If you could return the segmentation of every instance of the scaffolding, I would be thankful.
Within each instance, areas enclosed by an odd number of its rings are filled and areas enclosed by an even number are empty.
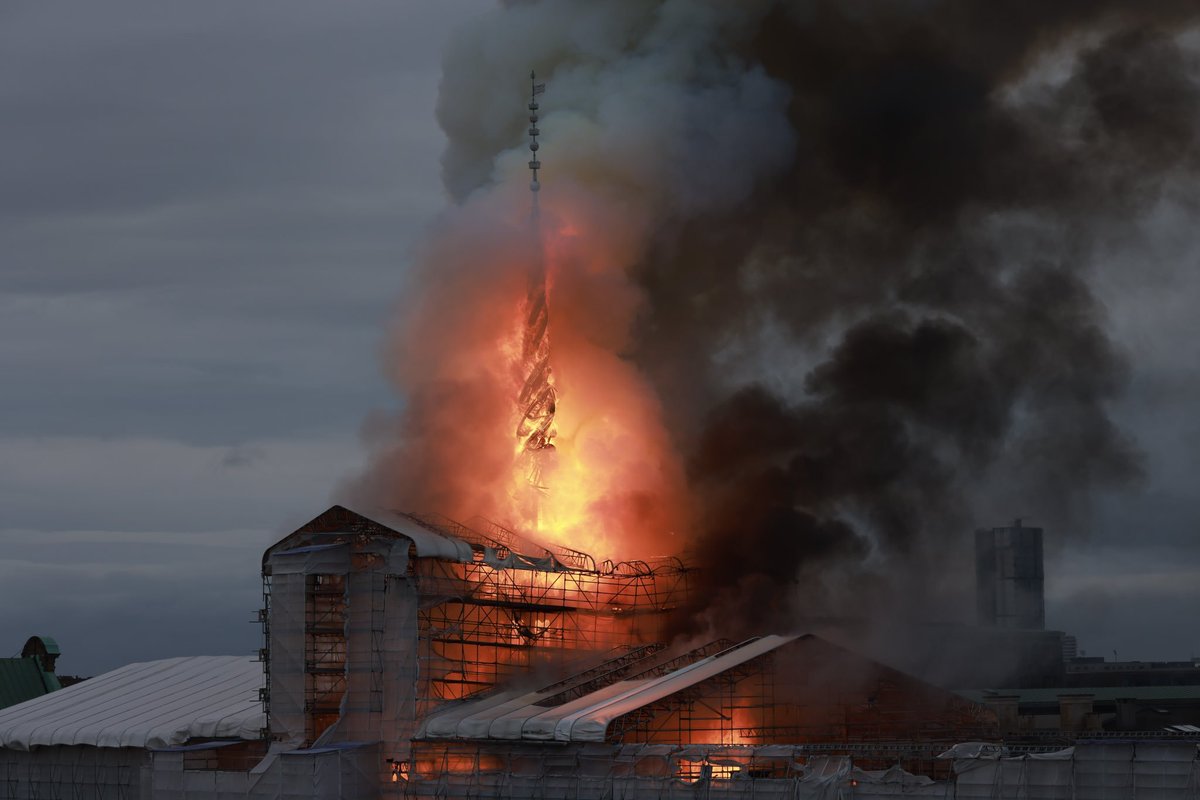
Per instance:
[[[483,556],[470,564],[423,558],[415,562],[413,575],[419,591],[419,663],[421,679],[417,710],[423,714],[441,702],[466,698],[539,666],[551,667],[567,654],[607,651],[633,642],[659,642],[669,613],[686,599],[688,570],[676,558],[650,562],[607,563],[598,570],[589,555],[565,548],[544,549],[545,569],[517,569],[507,567],[514,538],[485,536],[459,527],[444,529],[424,517],[423,524],[485,548],[500,546],[491,564]]]
[[[562,546],[541,546],[494,522],[476,517],[470,527],[439,516],[389,513],[386,518],[409,535],[341,507],[334,507],[272,548],[264,556],[264,609],[259,615],[266,643],[260,654],[266,676],[262,699],[269,711],[272,737],[309,745],[332,735],[344,739],[350,731],[387,730],[377,737],[397,753],[419,718],[440,704],[477,695],[535,668],[562,675],[567,659],[628,649],[632,643],[661,641],[670,612],[687,600],[689,570],[677,559],[596,564],[590,555]],[[417,541],[455,548],[455,558],[420,554]],[[627,666],[641,662],[626,657]]]
[[[775,718],[774,659],[769,653],[723,671],[708,679],[616,718],[608,726],[606,741],[615,744],[653,742],[735,744],[766,744],[776,732]],[[730,652],[747,643],[719,649],[714,655]],[[684,663],[693,663],[702,650],[689,655]],[[707,650],[716,650],[720,645],[713,644]],[[667,674],[656,670],[646,674]]]
[[[524,694],[517,690],[492,694],[432,715],[418,733],[421,752],[445,759],[439,769],[479,769],[480,758],[496,758],[508,752],[549,755],[592,745],[714,749],[813,746],[827,756],[855,753],[861,768],[887,770],[899,765],[918,774],[946,777],[948,766],[930,756],[962,740],[994,738],[998,730],[993,714],[961,697],[913,679],[814,636],[764,636],[733,644],[720,640],[679,655],[653,648],[634,650],[566,679]],[[708,777],[744,770],[743,777],[761,768],[742,762],[698,765],[690,760],[671,775],[679,779],[696,779],[702,765]],[[884,756],[874,756],[862,747],[873,747]]]
[[[988,798],[992,800],[1111,800],[1115,798],[1144,798],[1148,800],[1199,800],[1200,772],[1196,743],[1164,740],[1141,742],[1083,742],[1072,748],[1013,753],[1002,745],[961,745],[950,749],[927,743],[894,743],[692,747],[650,744],[628,745],[590,744],[554,748],[471,743],[416,743],[411,764],[404,767],[402,790],[408,798],[568,797],[578,800],[687,800],[710,797],[803,799],[924,797],[929,798]]]
[[[975,738],[993,738],[999,731],[994,713],[957,695],[925,683],[813,636],[802,636],[740,662],[738,652],[772,638],[754,639],[717,650],[721,642],[708,646],[715,659],[729,663],[717,673],[637,707],[610,720],[605,731],[605,741],[614,744],[649,743],[756,746],[772,744],[893,742],[932,743],[940,745]],[[703,649],[676,659],[676,664],[696,663]],[[665,674],[656,667],[651,674]]]
[[[723,796],[733,798],[806,798],[923,796],[941,798],[954,796],[952,761],[938,758],[945,749],[926,746],[716,746],[705,747],[646,744],[589,744],[552,748],[523,745],[418,742],[414,746],[411,764],[404,765],[403,795],[411,798],[570,797],[579,800],[645,800]],[[938,764],[937,777],[909,771],[906,766]]]

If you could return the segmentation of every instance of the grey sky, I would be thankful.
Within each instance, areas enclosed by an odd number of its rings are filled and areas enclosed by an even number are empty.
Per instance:
[[[0,5],[0,254],[0,595],[0,646],[15,652],[33,632],[59,637],[64,671],[90,674],[136,659],[205,652],[250,652],[260,646],[251,613],[261,604],[257,562],[263,548],[280,533],[323,510],[338,480],[362,463],[357,431],[371,408],[395,402],[382,380],[377,353],[414,236],[444,203],[437,162],[444,143],[433,116],[444,39],[455,22],[486,7],[484,2],[321,1],[164,3],[157,0],[47,3],[15,1]]]
[[[63,646],[62,672],[91,674],[135,660],[184,654],[252,652],[260,643],[251,615],[259,605],[258,555],[276,537],[324,509],[338,480],[363,463],[358,430],[372,408],[396,403],[381,377],[377,356],[390,308],[401,288],[407,248],[445,201],[437,162],[444,143],[434,118],[441,48],[453,24],[490,6],[482,0],[281,0],[182,2],[155,0],[5,0],[0,18],[0,434],[0,646],[16,652],[29,634],[55,635]],[[1149,658],[1184,657],[1200,648],[1192,616],[1200,599],[1200,504],[1194,494],[1200,447],[1195,309],[1200,306],[1199,244],[1188,192],[1166,200],[1147,239],[1133,252],[1113,252],[1112,264],[1138,263],[1138,269],[1101,269],[1100,288],[1134,368],[1130,394],[1118,412],[1147,451],[1148,478],[1140,493],[1104,499],[1090,543],[1067,546],[1048,564],[1049,622],[1077,633],[1085,650]]]

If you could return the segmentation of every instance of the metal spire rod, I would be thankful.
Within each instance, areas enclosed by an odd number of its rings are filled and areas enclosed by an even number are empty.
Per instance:
[[[524,316],[522,367],[525,379],[516,397],[518,420],[516,434],[520,448],[527,487],[525,517],[536,529],[540,519],[540,495],[548,490],[544,474],[545,460],[554,452],[555,422],[557,399],[550,362],[549,320],[545,271],[540,241],[538,195],[540,188],[538,173],[542,163],[537,158],[539,129],[537,96],[546,90],[545,83],[536,83],[536,73],[530,71],[531,91],[529,106],[529,137],[532,203],[530,231],[538,250],[530,266]]]
[[[530,126],[528,131],[530,138],[529,148],[531,152],[531,159],[528,163],[532,176],[530,187],[532,193],[533,209],[536,217],[538,206],[537,200],[540,187],[538,176],[538,171],[541,167],[541,163],[538,159],[537,152],[540,146],[536,138],[541,134],[537,126],[539,105],[536,98],[540,94],[545,91],[546,83],[536,83],[536,73],[532,70],[530,74],[531,86],[531,99],[528,107]]]

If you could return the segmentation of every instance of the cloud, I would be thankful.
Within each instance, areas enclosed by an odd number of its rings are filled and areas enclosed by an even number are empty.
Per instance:
[[[185,654],[250,651],[257,647],[258,633],[243,623],[260,604],[259,559],[265,547],[327,506],[332,486],[360,459],[355,440],[256,440],[236,447],[192,445],[164,439],[0,438],[0,507],[6,509],[0,531],[0,593],[9,612],[0,618],[0,646],[18,647],[33,632],[57,637],[64,649],[63,670],[91,674],[133,660]]]
[[[18,651],[25,638],[33,634],[55,636],[63,650],[59,673],[93,675],[132,661],[195,654],[252,653],[260,646],[258,628],[244,623],[261,604],[257,554],[272,537],[263,530],[198,531],[184,535],[161,529],[134,535],[101,530],[48,531],[0,529],[5,554],[0,560],[0,577],[8,607],[21,610],[0,619],[0,640],[9,651]]]
[[[63,669],[87,674],[132,660],[195,652],[248,652],[257,647],[257,628],[244,622],[259,604],[258,557],[266,543],[323,509],[339,479],[361,461],[355,434],[370,407],[392,404],[376,363],[385,320],[403,284],[412,240],[444,203],[439,160],[444,141],[434,117],[443,44],[452,26],[493,4],[488,0],[416,4],[376,0],[265,0],[251,4],[10,0],[0,6],[0,102],[7,112],[0,185],[0,374],[5,376],[0,398],[0,601],[0,648],[17,649],[31,632],[57,636],[64,647]],[[1184,654],[1177,630],[1190,609],[1155,590],[1160,583],[1185,591],[1196,558],[1191,544],[1200,515],[1191,485],[1200,433],[1192,411],[1200,391],[1192,310],[1200,304],[1192,198],[1168,191],[1136,246],[1114,248],[1098,289],[1115,322],[1114,337],[1131,352],[1133,389],[1117,411],[1147,452],[1148,479],[1142,495],[1113,495],[1095,520],[1093,542],[1132,542],[1082,558],[1077,548],[1063,555],[1074,565],[1051,592],[1051,615],[1092,646]],[[1129,556],[1145,540],[1163,544],[1148,557],[1182,567],[1163,577],[1152,563],[1132,567]],[[457,124],[485,129],[496,120],[468,102],[470,116]],[[765,358],[757,345],[737,358]],[[1116,616],[1094,613],[1101,600]]]
[[[362,460],[356,435],[368,408],[395,402],[386,395],[377,362],[384,321],[402,282],[411,240],[442,205],[438,158],[444,140],[433,118],[442,41],[456,22],[477,12],[484,2],[405,4],[366,0],[167,5],[151,0],[49,4],[16,0],[0,8],[0,102],[6,110],[6,146],[0,153],[0,246],[6,255],[0,281],[0,544],[0,648],[17,649],[32,632],[57,636],[64,649],[63,670],[89,674],[133,660],[203,652],[250,652],[258,646],[258,628],[244,623],[260,604],[259,556],[266,545],[325,508],[338,481]]]
[[[0,502],[4,507],[6,526],[47,531],[96,528],[122,532],[167,531],[181,532],[229,528],[279,529],[284,522],[311,518],[329,498],[336,481],[356,465],[361,457],[354,438],[317,440],[255,440],[240,445],[239,450],[256,456],[232,469],[228,462],[231,449],[220,445],[194,445],[156,438],[105,439],[74,437],[0,439]]]
[[[1183,660],[1200,651],[1200,641],[1191,622],[1191,612],[1200,602],[1200,547],[1194,543],[1164,544],[1145,539],[1133,528],[1121,543],[1075,548],[1049,560],[1046,567],[1047,626],[1077,635],[1080,647],[1093,655],[1111,656],[1114,649],[1123,660]]]

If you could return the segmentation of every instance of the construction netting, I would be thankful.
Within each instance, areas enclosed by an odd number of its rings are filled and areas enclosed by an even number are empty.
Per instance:
[[[27,751],[0,749],[0,790],[5,798],[62,798],[84,796],[98,800],[133,800],[151,795],[142,791],[144,768],[149,762],[149,751],[138,748],[105,748],[89,746],[56,746],[52,747],[36,747]]]
[[[882,798],[886,797],[987,798],[999,800],[1200,800],[1200,768],[1195,741],[1083,744],[1055,752],[1012,754],[1002,746],[961,746],[939,756],[941,764],[954,768],[940,780],[902,768],[917,761],[915,747],[865,748],[854,754],[824,754],[810,746],[719,747],[709,748],[662,745],[519,747],[504,750],[465,743],[416,746],[411,764],[405,766],[405,794],[412,798],[549,798],[657,800],[718,796],[745,798]]]
[[[438,747],[417,745],[405,789],[412,798],[492,797],[500,798],[553,797],[665,800],[703,796],[805,798],[824,800],[842,797],[953,797],[953,783],[907,772],[897,765],[881,769],[861,769],[850,756],[815,754],[793,746],[733,747],[680,747],[669,745],[635,745],[613,746],[594,744],[549,748],[481,749],[464,744]]]
[[[963,752],[967,747],[959,746],[954,762],[958,798],[1019,798],[1026,800],[1193,800],[1200,797],[1200,764],[1197,760],[1197,743],[1187,741],[1118,741],[1084,743],[1053,753],[1009,755],[1003,747],[983,746],[978,753]]]
[[[408,541],[373,540],[353,553],[354,568],[346,577],[344,618],[346,651],[344,679],[345,689],[338,710],[338,721],[317,740],[317,744],[341,741],[377,741],[388,758],[407,759],[408,742],[415,732],[418,670],[418,593],[413,581],[406,577],[408,566]]]
[[[342,600],[337,581],[343,580],[350,567],[349,546],[344,544],[310,546],[272,554],[270,558],[270,633],[268,654],[269,725],[273,737],[298,745],[315,737],[309,712],[318,693],[331,695],[332,717],[336,718],[337,705],[341,696],[339,681],[343,681],[344,650],[338,662],[338,642],[344,642],[343,619],[337,606]],[[318,626],[319,634],[310,637],[309,631]]]
[[[298,800],[304,798],[367,798],[376,796],[379,783],[378,767],[379,751],[377,744],[343,743],[335,746],[270,753],[253,768],[245,770],[227,770],[206,768],[197,764],[197,755],[204,747],[154,753],[152,766],[147,769],[143,797],[161,800]],[[67,794],[62,797],[88,796]]]

